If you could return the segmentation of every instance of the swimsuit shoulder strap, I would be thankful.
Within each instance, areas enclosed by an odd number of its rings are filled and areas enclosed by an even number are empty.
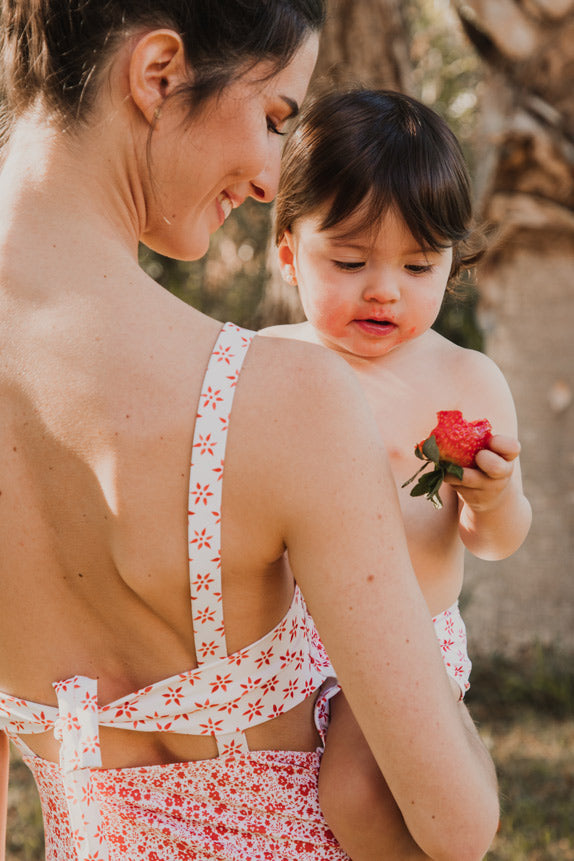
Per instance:
[[[246,353],[255,333],[227,323],[222,328],[212,353],[204,379],[195,424],[190,473],[188,515],[188,554],[193,626],[198,665],[228,656],[222,608],[221,563],[221,502],[226,443],[230,417],[236,386]]]

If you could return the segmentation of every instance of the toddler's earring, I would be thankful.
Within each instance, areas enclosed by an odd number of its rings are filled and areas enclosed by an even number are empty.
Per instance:
[[[286,282],[292,286],[297,286],[297,279],[294,271],[291,267],[286,275]]]

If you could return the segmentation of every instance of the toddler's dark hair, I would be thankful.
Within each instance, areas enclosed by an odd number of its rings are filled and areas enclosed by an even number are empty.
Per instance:
[[[344,92],[329,92],[310,104],[303,112],[285,147],[275,213],[276,242],[302,217],[325,210],[320,229],[331,229],[355,213],[361,212],[361,222],[353,226],[358,230],[375,228],[386,211],[393,207],[400,213],[414,238],[424,247],[434,250],[453,245],[452,279],[461,269],[473,266],[484,253],[482,238],[472,231],[471,185],[463,154],[457,139],[444,120],[434,111],[414,98],[394,91],[354,89]]]
[[[1,0],[0,10],[2,97],[10,115],[18,115],[34,104],[39,96],[53,113],[69,124],[85,119],[93,105],[103,71],[120,39],[140,28],[171,28],[179,33],[184,43],[187,61],[193,69],[193,80],[188,89],[191,108],[196,107],[211,95],[221,91],[244,66],[263,60],[271,61],[274,71],[285,67],[309,33],[320,29],[324,20],[326,0]]]

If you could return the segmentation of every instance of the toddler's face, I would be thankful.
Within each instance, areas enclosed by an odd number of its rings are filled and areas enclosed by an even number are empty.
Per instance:
[[[377,232],[353,230],[353,222],[358,223],[357,214],[329,230],[320,230],[323,212],[300,219],[280,243],[279,256],[284,274],[295,274],[306,316],[326,347],[365,358],[376,358],[421,335],[431,327],[440,309],[452,264],[452,247],[435,251],[421,248],[408,229],[402,217],[390,209],[381,219]]]

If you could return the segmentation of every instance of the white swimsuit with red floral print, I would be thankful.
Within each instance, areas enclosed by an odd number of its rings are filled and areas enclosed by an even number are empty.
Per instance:
[[[227,323],[216,342],[204,381],[196,421],[190,474],[188,532],[190,581],[193,624],[198,667],[156,683],[104,706],[98,703],[97,680],[79,676],[54,683],[58,707],[36,704],[0,692],[0,725],[19,746],[40,782],[45,817],[53,828],[66,835],[57,841],[46,826],[46,843],[55,847],[49,858],[68,861],[75,856],[80,861],[106,861],[115,856],[108,835],[109,809],[103,817],[100,784],[108,784],[110,773],[120,782],[127,775],[146,775],[150,769],[122,769],[101,771],[100,725],[142,731],[161,731],[215,736],[220,756],[228,766],[233,755],[261,759],[261,754],[249,753],[244,730],[282,714],[313,694],[333,671],[299,590],[296,586],[291,605],[282,621],[258,641],[232,655],[227,652],[222,606],[220,552],[221,492],[226,439],[233,398],[242,363],[254,334]],[[60,743],[60,777],[66,803],[54,823],[48,794],[63,795],[52,786],[55,772],[54,765],[34,756],[18,737],[18,733],[40,733],[51,729]],[[153,857],[156,837],[144,843],[148,856],[136,852],[134,858]],[[205,857],[188,848],[188,854],[159,854],[157,858]],[[322,820],[321,825],[338,858],[344,858]],[[267,756],[282,762],[291,758],[273,750]],[[117,842],[115,831],[111,838],[112,845],[123,845],[121,856],[125,861],[127,844]],[[188,763],[192,777],[204,763]],[[315,754],[296,755],[306,761]],[[250,857],[239,848],[238,858]],[[222,858],[236,858],[223,850]],[[321,819],[317,806],[315,813],[318,823]],[[206,857],[218,857],[210,850]]]
[[[59,706],[40,705],[0,692],[0,725],[19,748],[36,779],[43,808],[47,861],[149,861],[207,859],[250,861],[343,861],[347,858],[329,830],[318,806],[317,785],[320,752],[278,751],[249,751],[244,730],[272,719],[313,695],[333,671],[298,587],[283,621],[258,641],[231,655],[227,653],[221,594],[220,539],[221,492],[227,431],[236,383],[253,334],[228,323],[222,329],[206,371],[195,427],[189,491],[188,534],[192,616],[198,667],[153,684],[106,705],[99,705],[96,679],[78,676],[53,684]],[[133,768],[102,769],[98,727],[103,726],[142,731],[160,731],[215,736],[220,754],[216,759]],[[456,606],[434,620],[448,672],[466,687],[464,627]],[[60,745],[60,765],[35,756],[18,736],[52,730]],[[323,737],[327,719],[326,697],[316,707],[316,724]]]

